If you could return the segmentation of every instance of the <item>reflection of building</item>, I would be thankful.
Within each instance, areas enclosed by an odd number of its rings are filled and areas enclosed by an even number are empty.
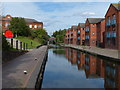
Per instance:
[[[69,54],[68,49],[70,48],[65,48],[66,59],[67,57],[68,59]]]
[[[84,69],[85,63],[85,54],[79,51],[77,51],[77,60],[78,70],[83,69]]]
[[[120,65],[115,64],[110,62],[106,62],[105,65],[105,82],[104,87],[107,88],[120,88]]]
[[[120,3],[114,3],[116,4],[111,4],[105,16],[105,24],[106,22],[105,31],[105,48],[115,49],[119,49],[120,51],[120,37],[119,39],[120,35]]]
[[[71,61],[72,64],[77,64],[77,50],[71,49],[74,51],[72,53],[73,57]]]
[[[39,22],[33,19],[24,18],[26,22],[30,29],[34,29],[43,28],[43,23],[41,22]],[[10,15],[5,15],[7,16],[3,16],[2,19],[2,25],[3,33],[4,31],[10,29],[8,27],[10,24],[11,19],[12,21],[12,16]],[[1,19],[0,21],[1,23]]]
[[[105,69],[104,62],[102,59],[97,58],[96,63],[96,74],[101,77],[104,78],[105,71],[104,67]]]
[[[95,78],[99,76],[96,74],[96,57],[93,56],[85,55],[85,67],[86,77],[89,78]]]

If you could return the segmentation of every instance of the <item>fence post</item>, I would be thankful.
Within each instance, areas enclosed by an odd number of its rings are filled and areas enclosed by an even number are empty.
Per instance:
[[[24,49],[25,51],[25,42],[23,47]]]
[[[13,49],[13,39],[11,39],[11,46]]]
[[[20,50],[22,50],[22,42],[20,42]]]
[[[16,40],[16,48],[18,51],[18,40]]]
[[[28,48],[28,44],[26,42],[26,51]]]

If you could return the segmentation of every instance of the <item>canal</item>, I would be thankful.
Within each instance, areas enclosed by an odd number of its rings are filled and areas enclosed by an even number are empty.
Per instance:
[[[57,47],[53,48],[50,48],[48,51],[48,58],[45,69],[43,81],[42,86],[42,88],[120,88],[120,64],[117,62],[113,62],[106,58],[103,58],[95,56],[85,53],[81,52],[81,51],[69,48]]]

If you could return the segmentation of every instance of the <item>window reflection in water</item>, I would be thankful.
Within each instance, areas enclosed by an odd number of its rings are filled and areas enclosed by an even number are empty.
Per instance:
[[[120,65],[117,63],[112,62],[108,60],[104,60],[100,58],[98,58],[94,56],[87,54],[84,53],[74,49],[68,48],[65,49],[66,53],[66,58],[67,58],[69,62],[71,62],[72,65],[76,65],[78,68],[78,70],[84,70],[86,77],[86,78],[90,79],[91,78],[95,79],[93,78],[103,78],[104,80],[104,87],[107,88],[120,88]]]

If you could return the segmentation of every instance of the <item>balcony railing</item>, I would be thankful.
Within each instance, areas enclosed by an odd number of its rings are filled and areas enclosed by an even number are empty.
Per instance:
[[[78,40],[80,40],[80,37],[78,37]]]
[[[90,29],[88,28],[86,28],[86,32],[89,32]]]
[[[78,31],[78,34],[80,34],[80,31]]]
[[[116,25],[116,19],[112,19],[114,20],[111,20],[111,25]]]
[[[86,36],[85,39],[89,39],[89,36]]]
[[[111,25],[110,21],[111,23],[110,19],[108,22],[107,20],[106,26],[110,26]]]

